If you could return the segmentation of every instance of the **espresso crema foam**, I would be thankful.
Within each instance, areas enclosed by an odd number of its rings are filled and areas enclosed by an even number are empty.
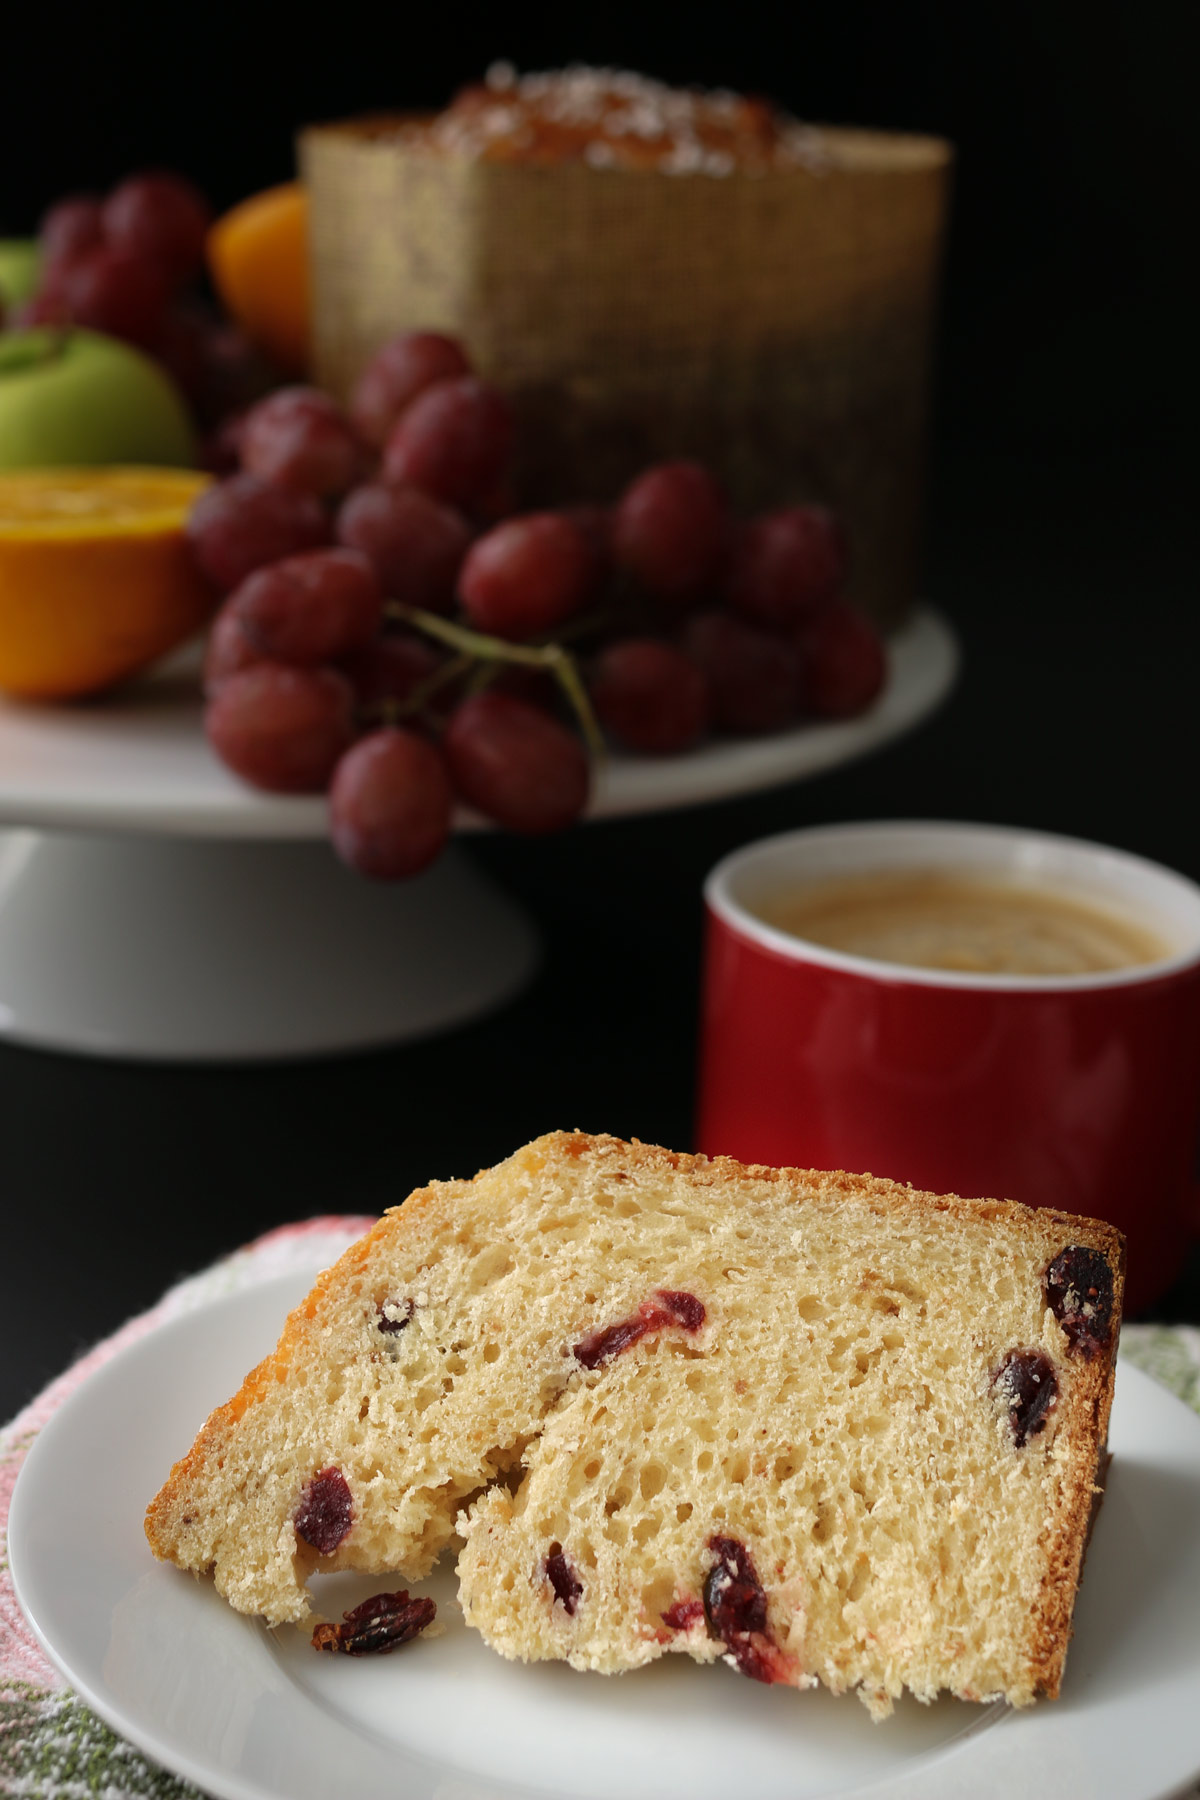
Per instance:
[[[877,872],[796,885],[754,907],[764,922],[799,938],[865,959],[963,973],[1054,976],[1107,972],[1154,962],[1170,954],[1170,946],[1150,925],[1063,891],[951,871],[921,869]]]

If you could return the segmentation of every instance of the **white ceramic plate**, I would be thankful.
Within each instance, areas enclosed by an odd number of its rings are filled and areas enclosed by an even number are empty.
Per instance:
[[[10,1559],[19,1598],[47,1651],[94,1710],[154,1759],[226,1800],[545,1800],[805,1800],[814,1795],[870,1795],[875,1800],[1163,1800],[1200,1771],[1200,1419],[1134,1368],[1122,1366],[1113,1418],[1111,1482],[1089,1554],[1063,1697],[1018,1714],[945,1700],[927,1709],[908,1701],[877,1727],[854,1698],[762,1688],[719,1666],[704,1670],[679,1656],[615,1680],[576,1674],[563,1665],[517,1667],[491,1654],[455,1613],[451,1577],[429,1583],[448,1631],[376,1661],[319,1656],[291,1629],[274,1636],[220,1602],[210,1586],[153,1562],[140,1529],[144,1506],[205,1415],[274,1342],[285,1313],[312,1279],[296,1275],[210,1306],[140,1341],[96,1374],[58,1413],[36,1441],[17,1484],[10,1519]],[[327,1613],[357,1602],[381,1583],[340,1576],[322,1598]]]
[[[72,706],[37,706],[0,699],[0,825],[133,831],[197,837],[324,840],[328,830],[325,798],[271,796],[246,787],[220,765],[204,740],[194,651],[168,662],[147,679],[115,696]],[[903,733],[936,707],[952,686],[958,667],[957,641],[941,616],[925,608],[889,641],[890,679],[882,698],[865,716],[844,722],[808,726],[762,738],[719,742],[671,759],[613,756],[597,781],[589,816],[608,817],[712,801],[815,774],[870,751]],[[464,814],[459,825],[476,829],[481,822]]]

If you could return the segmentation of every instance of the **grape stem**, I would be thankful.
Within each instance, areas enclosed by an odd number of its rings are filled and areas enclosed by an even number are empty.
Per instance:
[[[551,642],[539,645],[518,644],[471,629],[432,613],[394,601],[388,601],[387,614],[436,639],[468,658],[483,662],[508,662],[547,670],[559,683],[577,719],[591,754],[600,762],[605,758],[605,746],[575,660],[561,643]]]

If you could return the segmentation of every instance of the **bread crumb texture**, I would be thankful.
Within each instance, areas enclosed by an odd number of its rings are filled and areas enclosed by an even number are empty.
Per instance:
[[[903,1691],[1023,1704],[1058,1691],[1111,1396],[1123,1266],[1122,1239],[1110,1225],[1012,1204],[933,1196],[869,1177],[742,1166],[574,1132],[545,1136],[471,1182],[436,1183],[414,1194],[341,1258],[288,1320],[277,1348],[209,1420],[150,1506],[145,1527],[155,1555],[212,1577],[232,1606],[275,1623],[310,1619],[310,1574],[348,1569],[420,1580],[455,1542],[464,1618],[501,1654],[612,1674],[678,1651],[706,1663],[723,1656],[755,1679],[857,1691],[878,1718]],[[1046,1273],[1069,1247],[1101,1281],[1062,1299]]]

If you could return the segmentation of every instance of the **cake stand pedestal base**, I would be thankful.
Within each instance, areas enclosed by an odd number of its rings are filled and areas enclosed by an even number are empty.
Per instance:
[[[538,958],[530,922],[455,845],[426,874],[404,884],[374,885],[343,869],[327,845],[13,830],[0,833],[0,1039],[97,1056],[190,1061],[282,1058],[405,1042],[469,1020],[499,1005],[528,981]]]

